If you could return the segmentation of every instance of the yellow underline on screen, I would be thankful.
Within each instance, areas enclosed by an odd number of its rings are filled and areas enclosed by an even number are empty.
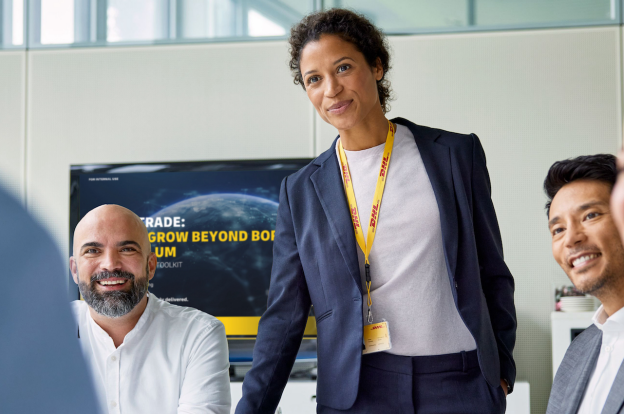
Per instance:
[[[258,330],[258,324],[260,320],[260,317],[216,317],[224,324],[227,337],[228,336],[257,336]],[[304,332],[304,336],[317,336],[316,321],[315,317],[309,317]]]

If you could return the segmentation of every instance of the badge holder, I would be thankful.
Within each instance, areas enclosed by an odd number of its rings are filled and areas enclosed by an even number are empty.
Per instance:
[[[384,320],[382,322],[373,324],[365,325],[363,328],[363,347],[362,354],[364,355],[388,350],[392,347],[389,328],[389,323]]]

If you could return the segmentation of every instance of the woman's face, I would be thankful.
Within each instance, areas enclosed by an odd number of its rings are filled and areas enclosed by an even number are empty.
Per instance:
[[[374,108],[381,110],[376,83],[384,74],[379,60],[376,67],[369,66],[361,52],[352,44],[335,35],[322,35],[318,41],[309,42],[302,51],[300,61],[300,68],[308,97],[321,117],[339,130],[349,130],[364,120]]]

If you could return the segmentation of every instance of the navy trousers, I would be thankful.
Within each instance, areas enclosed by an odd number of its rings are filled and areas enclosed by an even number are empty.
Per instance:
[[[494,388],[487,383],[479,368],[476,350],[453,354],[430,356],[407,357],[394,355],[382,352],[363,356],[358,394],[356,401],[350,409],[341,411],[317,404],[317,414],[497,414],[503,414],[506,409],[506,398],[500,385]]]

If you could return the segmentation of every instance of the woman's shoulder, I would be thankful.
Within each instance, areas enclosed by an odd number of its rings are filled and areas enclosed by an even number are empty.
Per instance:
[[[311,176],[328,161],[332,163],[336,155],[335,153],[336,141],[335,139],[331,147],[313,159],[304,167],[292,174],[286,177],[287,186],[296,185],[304,182],[308,182]],[[336,160],[336,169],[339,170]],[[326,166],[330,168],[332,166]]]
[[[310,162],[306,165],[299,170],[291,174],[286,177],[287,185],[291,185],[298,182],[307,181],[312,173],[319,169],[317,164],[320,157],[318,157],[310,161]]]
[[[319,166],[320,166],[319,159],[322,155],[312,160],[306,165],[299,170],[285,177],[283,181],[282,186],[290,196],[301,192],[301,190],[307,186],[314,186],[310,178],[313,173],[318,170]]]
[[[476,139],[477,141],[476,135],[471,133],[465,134],[428,126],[420,125],[403,118],[394,118],[392,121],[396,123],[407,127],[417,140],[422,140],[433,141],[459,151],[462,152],[466,151],[471,154]]]
[[[448,148],[459,163],[467,166],[472,164],[475,153],[479,153],[483,152],[479,138],[474,134],[467,134],[440,129],[417,124],[402,118],[397,118],[392,121],[405,126],[409,129],[416,140],[417,145],[426,145],[427,142],[435,142],[435,145],[442,145]]]

